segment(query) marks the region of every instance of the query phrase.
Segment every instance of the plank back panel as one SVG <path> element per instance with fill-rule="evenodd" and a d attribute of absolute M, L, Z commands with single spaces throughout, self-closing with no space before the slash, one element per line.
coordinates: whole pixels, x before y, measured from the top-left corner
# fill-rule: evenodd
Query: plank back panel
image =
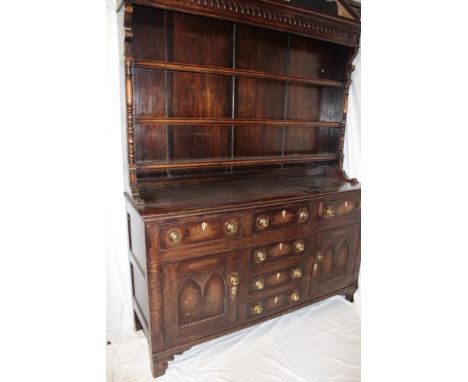
<path fill-rule="evenodd" d="M 171 159 L 193 159 L 216 158 L 228 158 L 230 155 L 230 142 L 229 140 L 231 127 L 227 126 L 210 125 L 208 126 L 172 126 L 173 142 L 173 150 Z"/>
<path fill-rule="evenodd" d="M 135 59 L 160 60 L 165 60 L 166 45 L 165 22 L 165 12 L 157 9 L 144 7 L 134 7 L 132 20 L 133 20 L 132 26 L 133 36 L 132 53 Z"/>
<path fill-rule="evenodd" d="M 233 27 L 231 23 L 195 16 L 176 13 L 168 13 L 167 19 L 168 21 L 167 29 L 168 41 L 168 60 L 173 62 L 224 67 L 231 67 L 232 63 L 232 39 Z"/>
<path fill-rule="evenodd" d="M 344 82 L 346 78 L 346 60 L 352 48 L 284 32 L 149 7 L 135 6 L 132 21 L 132 55 L 135 60 L 145 60 L 146 65 L 133 67 L 134 115 L 137 121 L 134 128 L 135 155 L 137 166 L 144 164 L 175 161 L 253 158 L 252 167 L 238 166 L 211 169 L 206 166 L 181 168 L 179 164 L 171 169 L 137 172 L 139 179 L 155 176 L 184 177 L 272 168 L 284 168 L 310 165 L 295 160 L 294 155 L 340 154 L 340 125 L 343 115 Z M 285 165 L 262 162 L 262 157 L 285 157 Z M 175 125 L 163 118 L 183 118 L 188 122 Z M 319 122 L 335 122 L 337 126 L 321 126 Z M 251 71 L 252 75 L 236 74 L 236 70 Z M 171 67 L 157 67 L 158 63 L 173 63 Z M 197 72 L 197 68 L 209 68 L 209 72 Z M 209 119 L 224 119 L 222 125 Z M 223 67 L 232 72 L 222 72 Z M 225 123 L 232 118 L 232 125 Z M 316 80 L 324 83 L 306 82 Z M 330 85 L 325 81 L 336 81 Z M 301 121 L 311 123 L 301 125 Z"/>

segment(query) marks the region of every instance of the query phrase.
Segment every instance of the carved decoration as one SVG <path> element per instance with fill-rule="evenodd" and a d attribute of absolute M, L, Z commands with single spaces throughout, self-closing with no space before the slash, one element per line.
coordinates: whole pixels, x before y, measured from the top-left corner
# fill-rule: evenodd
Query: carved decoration
<path fill-rule="evenodd" d="M 342 37 L 347 40 L 350 44 L 357 44 L 359 39 L 359 33 L 353 32 L 346 28 L 324 21 L 320 21 L 307 17 L 289 13 L 283 12 L 262 6 L 249 4 L 234 0 L 185 0 L 186 5 L 195 5 L 200 7 L 216 9 L 242 15 L 273 21 L 281 24 L 293 26 L 303 29 L 325 33 Z"/>
<path fill-rule="evenodd" d="M 316 17 L 295 11 L 270 8 L 267 4 L 258 4 L 256 1 L 242 0 L 161 0 L 157 1 L 151 0 L 135 1 L 148 6 L 162 7 L 176 10 L 200 12 L 222 17 L 224 16 L 247 21 L 264 24 L 271 25 L 301 33 L 357 47 L 359 43 L 360 29 L 359 24 L 345 23 L 333 20 L 327 20 L 325 15 L 317 15 Z"/>
<path fill-rule="evenodd" d="M 124 28 L 125 38 L 124 42 L 125 46 L 124 48 L 125 54 L 125 76 L 126 80 L 125 82 L 126 98 L 127 132 L 128 154 L 128 164 L 135 164 L 134 126 L 135 121 L 134 117 L 133 82 L 132 67 L 133 61 L 131 53 L 131 47 L 133 34 L 131 30 L 131 19 L 133 12 L 133 7 L 131 4 L 125 3 L 124 24 Z"/>
<path fill-rule="evenodd" d="M 347 117 L 349 96 L 350 89 L 352 82 L 351 77 L 355 67 L 352 63 L 358 52 L 356 48 L 351 55 L 348 61 L 346 69 L 346 77 L 345 82 L 343 102 L 342 111 L 342 119 L 339 138 L 339 151 L 341 158 L 338 163 L 338 168 L 342 170 L 344 155 L 343 157 L 345 138 L 345 133 Z"/>
<path fill-rule="evenodd" d="M 350 247 L 348 241 L 344 241 L 338 246 L 338 250 L 331 244 L 324 252 L 324 257 L 321 280 L 324 281 L 337 277 L 344 275 L 346 272 L 348 257 L 350 251 Z"/>
<path fill-rule="evenodd" d="M 129 4 L 130 3 L 125 3 L 124 6 L 124 29 L 125 37 L 124 41 L 125 47 L 124 45 L 125 51 L 124 49 L 125 56 L 130 55 L 131 55 L 131 46 L 133 35 L 133 33 L 131 29 L 131 23 L 133 11 L 133 5 Z"/>
<path fill-rule="evenodd" d="M 280 11 L 258 5 L 254 5 L 236 0 L 184 0 L 187 5 L 195 5 L 198 7 L 209 8 L 260 19 L 271 21 L 309 31 L 325 33 L 334 36 L 338 36 L 345 40 L 350 44 L 357 45 L 359 41 L 359 33 L 351 31 L 350 29 L 334 24 L 325 21 L 321 21 L 308 17 Z"/>
<path fill-rule="evenodd" d="M 224 280 L 219 274 L 212 274 L 206 281 L 203 286 L 191 278 L 185 281 L 179 291 L 178 298 L 179 326 L 184 327 L 193 325 L 223 316 L 226 312 L 226 290 Z"/>
<path fill-rule="evenodd" d="M 134 125 L 135 127 L 134 107 L 133 84 L 133 68 L 132 45 L 133 33 L 131 27 L 133 9 L 133 5 L 125 2 L 124 7 L 124 44 L 125 66 L 125 81 L 127 129 L 127 157 L 129 172 L 130 187 L 131 189 L 133 198 L 137 206 L 142 206 L 144 203 L 140 197 L 137 185 L 136 163 L 135 156 Z"/>

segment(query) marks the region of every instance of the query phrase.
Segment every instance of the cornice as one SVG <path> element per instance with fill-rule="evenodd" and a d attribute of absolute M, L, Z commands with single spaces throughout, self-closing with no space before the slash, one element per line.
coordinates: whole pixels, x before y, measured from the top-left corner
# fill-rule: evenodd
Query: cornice
<path fill-rule="evenodd" d="M 304 10 L 304 11 L 267 2 L 248 0 L 133 0 L 132 3 L 165 9 L 169 9 L 189 13 L 266 27 L 308 36 L 349 46 L 358 47 L 360 36 L 360 25 L 358 21 L 351 22 Z"/>

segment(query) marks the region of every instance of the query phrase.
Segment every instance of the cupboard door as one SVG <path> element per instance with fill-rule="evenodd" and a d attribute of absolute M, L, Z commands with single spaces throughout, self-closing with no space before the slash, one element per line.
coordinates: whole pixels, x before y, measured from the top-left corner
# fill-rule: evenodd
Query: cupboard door
<path fill-rule="evenodd" d="M 216 254 L 197 259 L 168 264 L 163 266 L 164 304 L 164 312 L 166 332 L 166 341 L 171 344 L 205 336 L 221 330 L 233 323 L 237 320 L 237 302 L 239 291 L 239 256 L 237 252 L 227 252 L 229 253 Z"/>
<path fill-rule="evenodd" d="M 314 297 L 320 295 L 333 292 L 347 286 L 353 282 L 353 274 L 356 261 L 360 234 L 360 225 L 356 224 L 325 231 L 317 234 L 313 261 L 310 292 L 309 294 Z"/>

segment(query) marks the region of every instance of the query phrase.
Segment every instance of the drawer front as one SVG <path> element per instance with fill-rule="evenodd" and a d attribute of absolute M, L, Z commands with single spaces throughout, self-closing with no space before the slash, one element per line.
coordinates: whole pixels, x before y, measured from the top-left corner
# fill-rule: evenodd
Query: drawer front
<path fill-rule="evenodd" d="M 254 294 L 258 292 L 267 290 L 270 288 L 278 286 L 287 283 L 300 280 L 305 276 L 305 268 L 301 261 L 301 263 L 298 263 L 284 267 L 275 271 L 262 274 L 256 276 L 250 277 L 249 282 L 249 294 Z"/>
<path fill-rule="evenodd" d="M 162 224 L 160 242 L 162 248 L 167 249 L 196 244 L 222 239 L 238 238 L 241 233 L 241 222 L 240 215 L 231 215 L 227 216 L 209 216 L 190 221 L 186 221 L 179 223 Z"/>
<path fill-rule="evenodd" d="M 251 266 L 259 266 L 292 256 L 299 255 L 304 255 L 309 252 L 307 237 L 301 237 L 294 239 L 289 239 L 277 242 L 256 247 L 250 249 L 250 262 Z"/>
<path fill-rule="evenodd" d="M 300 287 L 292 285 L 291 287 L 286 289 L 271 296 L 261 299 L 255 301 L 248 304 L 247 309 L 247 314 L 248 318 L 252 318 L 261 317 L 269 314 L 279 310 L 288 308 L 298 304 L 304 301 L 305 297 L 302 292 Z"/>
<path fill-rule="evenodd" d="M 307 224 L 310 218 L 310 212 L 307 205 L 300 205 L 302 206 L 297 206 L 259 211 L 254 213 L 254 232 L 262 232 L 282 228 L 299 224 Z"/>
<path fill-rule="evenodd" d="M 361 209 L 361 204 L 359 195 L 346 198 L 346 197 L 340 199 L 320 201 L 317 208 L 317 220 L 332 221 L 340 217 L 359 216 Z"/>

